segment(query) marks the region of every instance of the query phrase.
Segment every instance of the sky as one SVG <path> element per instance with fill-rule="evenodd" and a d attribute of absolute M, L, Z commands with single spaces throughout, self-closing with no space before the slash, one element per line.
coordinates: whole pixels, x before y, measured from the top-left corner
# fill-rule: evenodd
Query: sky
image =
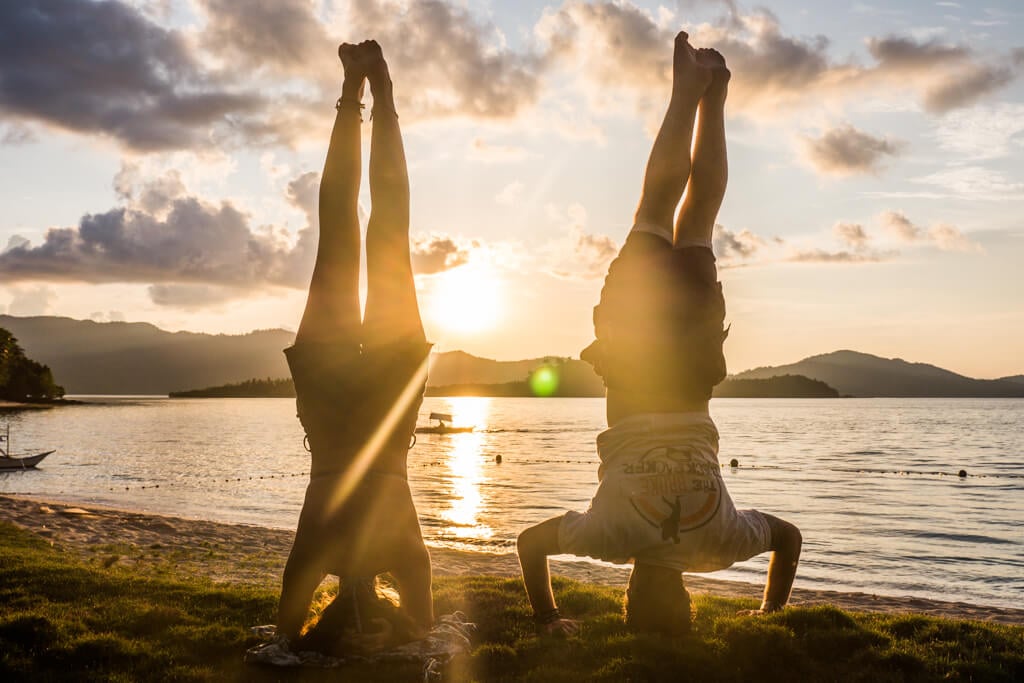
<path fill-rule="evenodd" d="M 574 356 L 593 339 L 591 316 L 608 264 L 629 231 L 648 152 L 667 102 L 673 35 L 686 29 L 695 45 L 719 48 L 732 71 L 727 117 L 731 181 L 713 238 L 732 327 L 725 351 L 732 372 L 845 348 L 938 365 L 970 376 L 990 378 L 1024 373 L 1024 6 L 1017 0 L 987 2 L 904 0 L 885 2 L 690 0 L 584 2 L 577 0 L 277 0 L 27 0 L 0 4 L 0 313 L 150 322 L 164 329 L 231 334 L 298 325 L 315 253 L 319 178 L 342 79 L 336 44 L 376 38 L 390 64 L 411 173 L 413 266 L 427 333 L 437 348 L 508 360 L 549 355 Z M 363 220 L 372 208 L 364 178 L 360 203 Z"/>

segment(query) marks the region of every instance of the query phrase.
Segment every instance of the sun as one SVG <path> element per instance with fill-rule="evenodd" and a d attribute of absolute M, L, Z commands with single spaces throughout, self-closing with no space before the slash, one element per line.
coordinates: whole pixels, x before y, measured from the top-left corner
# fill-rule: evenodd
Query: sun
<path fill-rule="evenodd" d="M 429 315 L 444 330 L 457 333 L 479 333 L 493 328 L 499 321 L 503 311 L 503 300 L 500 282 L 493 272 L 479 266 L 467 265 L 446 272 L 438 276 L 431 300 Z"/>

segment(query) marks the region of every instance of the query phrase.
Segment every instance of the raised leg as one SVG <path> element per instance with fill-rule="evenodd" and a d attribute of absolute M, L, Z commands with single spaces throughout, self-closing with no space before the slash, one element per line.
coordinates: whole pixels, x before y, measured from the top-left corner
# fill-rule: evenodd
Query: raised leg
<path fill-rule="evenodd" d="M 677 221 L 673 243 L 675 247 L 698 246 L 710 246 L 714 225 L 726 191 L 728 172 L 724 111 L 730 73 L 721 54 L 714 49 L 701 49 L 697 51 L 697 61 L 708 67 L 712 75 L 711 83 L 701 99 L 688 188 Z"/>
<path fill-rule="evenodd" d="M 409 245 L 410 201 L 409 181 L 402 137 L 394 102 L 392 84 L 387 65 L 376 42 L 369 41 L 359 46 L 373 57 L 367 74 L 374 100 L 373 111 L 369 176 L 372 207 L 367 232 L 368 293 L 364 322 L 364 342 L 367 347 L 376 347 L 401 342 L 423 344 L 425 337 L 418 306 Z"/>
<path fill-rule="evenodd" d="M 675 213 L 691 172 L 691 148 L 695 119 L 699 103 L 711 79 L 711 70 L 697 60 L 697 51 L 689 44 L 686 32 L 681 32 L 676 36 L 673 60 L 673 84 L 670 102 L 661 127 L 656 137 L 646 168 L 640 202 L 635 217 L 634 229 L 650 232 L 663 236 L 667 241 L 672 241 L 673 224 Z"/>
<path fill-rule="evenodd" d="M 361 173 L 360 125 L 361 121 L 360 104 L 365 76 L 365 65 L 361 62 L 356 45 L 344 44 L 339 47 L 339 55 L 345 70 L 342 92 L 322 176 L 319 197 L 319 214 L 320 232 L 316 260 L 305 308 L 296 336 L 296 342 L 334 342 L 351 339 L 358 346 L 360 322 L 358 288 L 360 240 L 358 218 L 358 198 Z"/>

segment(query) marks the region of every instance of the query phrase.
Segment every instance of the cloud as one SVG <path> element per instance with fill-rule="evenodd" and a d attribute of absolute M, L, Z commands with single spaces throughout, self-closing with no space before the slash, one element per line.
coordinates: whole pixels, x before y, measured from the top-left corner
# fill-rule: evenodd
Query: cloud
<path fill-rule="evenodd" d="M 512 163 L 522 161 L 530 157 L 529 153 L 525 148 L 518 146 L 498 145 L 490 143 L 480 138 L 475 138 L 471 143 L 468 155 L 469 160 L 489 164 Z"/>
<path fill-rule="evenodd" d="M 248 118 L 264 105 L 259 95 L 225 86 L 195 59 L 181 33 L 162 28 L 135 9 L 118 1 L 96 2 L 85 0 L 27 0 L 0 4 L 0 113 L 16 120 L 35 120 L 73 132 L 108 135 L 131 149 L 146 151 L 208 145 L 234 135 L 239 128 L 264 135 L 269 131 Z"/>
<path fill-rule="evenodd" d="M 44 315 L 52 312 L 52 306 L 57 298 L 56 292 L 48 286 L 39 286 L 32 288 L 12 288 L 12 299 L 8 307 L 8 314 L 16 316 L 33 316 Z"/>
<path fill-rule="evenodd" d="M 199 39 L 205 49 L 233 64 L 244 64 L 247 69 L 269 68 L 285 72 L 296 71 L 330 59 L 336 44 L 328 35 L 326 28 L 317 18 L 315 4 L 309 0 L 275 0 L 271 2 L 240 2 L 236 0 L 199 0 L 199 4 L 206 15 L 207 22 Z"/>
<path fill-rule="evenodd" d="M 543 268 L 551 275 L 562 280 L 584 281 L 602 278 L 606 275 L 609 264 L 616 256 L 619 248 L 616 242 L 606 235 L 590 233 L 585 229 L 588 218 L 585 208 L 581 205 L 575 203 L 570 205 L 563 211 L 551 204 L 546 208 L 551 221 L 561 224 L 559 231 L 561 236 L 541 246 L 539 250 L 547 265 Z"/>
<path fill-rule="evenodd" d="M 460 245 L 452 237 L 440 235 L 432 235 L 428 237 L 412 238 L 411 247 L 412 266 L 415 273 L 426 275 L 435 274 L 463 265 L 469 261 L 470 248 L 480 246 L 477 242 L 470 245 Z"/>
<path fill-rule="evenodd" d="M 766 242 L 754 233 L 745 229 L 739 232 L 733 232 L 720 225 L 716 224 L 713 239 L 713 246 L 715 255 L 722 260 L 742 260 L 752 258 Z"/>
<path fill-rule="evenodd" d="M 894 211 L 887 211 L 879 216 L 879 220 L 885 230 L 901 242 L 934 246 L 943 251 L 978 252 L 982 251 L 981 247 L 972 241 L 959 230 L 953 226 L 943 223 L 938 223 L 926 229 L 915 224 L 904 214 Z"/>
<path fill-rule="evenodd" d="M 845 244 L 855 249 L 861 249 L 867 247 L 870 240 L 864 228 L 859 224 L 843 223 L 839 223 L 834 226 L 834 232 L 839 239 Z"/>
<path fill-rule="evenodd" d="M 439 0 L 362 0 L 350 4 L 346 25 L 353 36 L 374 36 L 381 45 L 396 81 L 408 85 L 396 89 L 397 106 L 402 114 L 417 119 L 436 118 L 456 115 L 480 118 L 508 118 L 536 102 L 540 89 L 540 73 L 543 67 L 540 57 L 529 52 L 518 53 L 506 48 L 504 38 L 493 25 L 479 21 L 464 9 Z"/>
<path fill-rule="evenodd" d="M 104 283 L 129 282 L 163 285 L 150 291 L 159 303 L 194 301 L 202 292 L 197 286 L 217 286 L 235 290 L 235 296 L 269 286 L 305 288 L 313 263 L 308 226 L 294 246 L 285 232 L 271 227 L 253 228 L 247 215 L 228 202 L 215 204 L 187 194 L 173 175 L 133 188 L 121 173 L 119 191 L 125 203 L 104 213 L 85 215 L 75 227 L 51 228 L 37 247 L 23 240 L 12 244 L 0 256 L 0 280 L 8 282 L 31 281 Z M 289 189 L 291 200 L 308 199 L 309 174 L 294 180 Z M 190 290 L 170 288 L 189 284 Z"/>
<path fill-rule="evenodd" d="M 764 7 L 743 13 L 733 4 L 730 11 L 720 19 L 688 27 L 692 44 L 714 46 L 726 56 L 733 74 L 730 88 L 734 112 L 763 115 L 782 112 L 798 106 L 820 107 L 823 101 L 840 102 L 868 95 L 905 101 L 908 90 L 916 94 L 926 109 L 937 114 L 967 105 L 1003 86 L 1018 75 L 1022 61 L 1013 53 L 983 58 L 964 45 L 945 45 L 935 40 L 898 36 L 868 38 L 867 49 L 876 63 L 865 67 L 852 60 L 836 60 L 829 56 L 830 42 L 826 36 L 796 37 L 785 34 L 778 18 Z M 589 107 L 605 111 L 631 107 L 636 111 L 660 111 L 670 81 L 672 39 L 679 26 L 661 16 L 657 17 L 628 1 L 583 3 L 579 0 L 568 0 L 558 7 L 546 10 L 534 31 L 549 63 L 585 80 Z"/>
<path fill-rule="evenodd" d="M 935 137 L 944 149 L 954 152 L 962 159 L 983 160 L 1006 157 L 1020 149 L 1024 138 L 1024 104 L 1010 103 L 1002 103 L 992 106 L 978 106 L 948 113 L 936 124 Z"/>
<path fill-rule="evenodd" d="M 997 57 L 995 61 L 982 61 L 971 48 L 963 45 L 947 45 L 935 40 L 919 41 L 904 37 L 869 38 L 867 45 L 869 53 L 879 62 L 874 74 L 921 91 L 922 105 L 927 111 L 940 114 L 975 103 L 984 96 L 1009 84 L 1019 75 L 1021 65 L 1014 53 Z"/>
<path fill-rule="evenodd" d="M 905 145 L 901 142 L 889 139 L 876 137 L 859 130 L 847 124 L 826 131 L 820 138 L 804 138 L 805 154 L 814 167 L 820 172 L 837 175 L 849 175 L 863 173 L 877 173 L 885 156 L 896 156 Z"/>
<path fill-rule="evenodd" d="M 886 211 L 880 217 L 880 221 L 883 227 L 899 240 L 905 242 L 912 242 L 917 241 L 922 238 L 922 230 L 911 222 L 905 215 L 894 211 Z"/>
<path fill-rule="evenodd" d="M 1013 181 L 1001 172 L 979 166 L 954 166 L 914 179 L 915 182 L 941 188 L 947 198 L 951 195 L 976 200 L 1003 201 L 1010 200 L 1018 200 L 1024 198 L 1024 183 Z"/>
<path fill-rule="evenodd" d="M 35 133 L 31 127 L 17 122 L 10 122 L 0 126 L 0 145 L 7 146 L 16 146 L 25 145 L 36 141 L 37 138 Z"/>
<path fill-rule="evenodd" d="M 515 205 L 520 199 L 526 186 L 520 181 L 513 181 L 505 186 L 495 197 L 496 203 L 503 205 Z"/>
<path fill-rule="evenodd" d="M 148 286 L 147 291 L 153 303 L 159 306 L 171 307 L 187 310 L 198 310 L 245 296 L 248 292 L 241 292 L 233 288 L 214 286 L 202 284 L 156 284 Z"/>
<path fill-rule="evenodd" d="M 796 250 L 790 253 L 786 260 L 790 262 L 803 263 L 872 263 L 884 260 L 886 255 L 871 251 L 852 251 L 848 250 L 832 251 L 821 249 L 808 249 L 804 250 Z"/>

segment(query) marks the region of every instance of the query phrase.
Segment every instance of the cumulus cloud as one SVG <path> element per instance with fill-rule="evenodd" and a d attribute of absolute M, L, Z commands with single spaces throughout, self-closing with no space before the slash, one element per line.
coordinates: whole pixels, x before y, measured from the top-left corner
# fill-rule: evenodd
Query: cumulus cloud
<path fill-rule="evenodd" d="M 899 241 L 904 243 L 934 246 L 943 251 L 981 251 L 980 246 L 973 242 L 959 230 L 953 226 L 943 223 L 936 223 L 929 228 L 925 228 L 915 224 L 904 214 L 896 211 L 886 211 L 878 217 L 882 227 Z"/>
<path fill-rule="evenodd" d="M 804 138 L 805 154 L 814 167 L 820 172 L 837 175 L 847 175 L 879 172 L 884 157 L 897 155 L 903 147 L 903 143 L 887 138 L 874 137 L 847 124 L 826 131 L 820 138 Z"/>
<path fill-rule="evenodd" d="M 747 229 L 736 232 L 730 231 L 723 226 L 716 224 L 713 239 L 714 252 L 721 260 L 740 260 L 752 258 L 765 243 L 763 239 Z"/>
<path fill-rule="evenodd" d="M 245 64 L 247 69 L 267 67 L 286 72 L 297 70 L 332 58 L 336 44 L 328 35 L 325 25 L 316 17 L 316 4 L 310 0 L 276 0 L 272 2 L 240 2 L 236 0 L 198 0 L 207 17 L 207 23 L 200 37 L 201 44 L 208 51 L 232 62 Z"/>
<path fill-rule="evenodd" d="M 942 113 L 973 104 L 986 95 L 1007 85 L 1019 75 L 1021 63 L 1013 52 L 987 61 L 977 55 L 973 49 L 963 45 L 947 45 L 936 40 L 918 41 L 908 37 L 891 36 L 869 39 L 867 45 L 869 52 L 879 62 L 874 74 L 917 88 L 921 91 L 923 108 L 933 113 Z"/>
<path fill-rule="evenodd" d="M 747 229 L 735 232 L 716 224 L 713 240 L 713 248 L 723 269 L 743 265 L 774 263 L 803 263 L 846 264 L 869 263 L 883 261 L 895 256 L 895 252 L 877 249 L 863 226 L 851 223 L 837 223 L 831 232 L 840 243 L 839 248 L 829 248 L 815 244 L 797 243 L 779 237 L 765 238 Z"/>
<path fill-rule="evenodd" d="M 902 36 L 868 38 L 867 49 L 876 63 L 866 66 L 851 60 L 836 60 L 829 55 L 829 39 L 824 36 L 797 37 L 787 34 L 776 16 L 763 7 L 744 13 L 732 4 L 728 13 L 719 20 L 690 27 L 691 43 L 716 46 L 726 57 L 733 73 L 730 89 L 735 111 L 756 110 L 759 115 L 803 105 L 820 106 L 823 99 L 839 101 L 871 94 L 905 100 L 908 89 L 917 95 L 925 109 L 938 113 L 970 104 L 1016 77 L 1022 65 L 1015 53 L 984 57 L 968 47 Z M 568 0 L 559 7 L 547 10 L 534 31 L 551 63 L 585 79 L 590 85 L 586 92 L 592 107 L 621 108 L 625 91 L 636 109 L 660 109 L 671 74 L 671 45 L 679 24 L 655 15 L 627 1 L 586 3 L 579 0 Z"/>
<path fill-rule="evenodd" d="M 869 237 L 862 225 L 849 223 L 837 223 L 834 228 L 834 232 L 841 241 L 847 245 L 855 249 L 866 248 L 869 242 Z"/>
<path fill-rule="evenodd" d="M 52 306 L 57 298 L 57 293 L 48 286 L 39 286 L 30 288 L 13 288 L 11 301 L 8 307 L 8 314 L 16 316 L 33 316 L 44 315 L 52 312 Z"/>
<path fill-rule="evenodd" d="M 97 2 L 86 0 L 27 0 L 0 4 L 0 112 L 11 118 L 37 121 L 71 131 L 109 136 L 135 150 L 156 150 L 207 145 L 255 122 L 245 120 L 263 106 L 259 95 L 227 87 L 199 63 L 180 33 L 159 26 L 134 8 L 117 1 Z"/>
<path fill-rule="evenodd" d="M 382 45 L 392 72 L 401 82 L 416 86 L 396 89 L 397 103 L 401 111 L 415 118 L 433 118 L 456 115 L 484 118 L 508 118 L 536 101 L 540 90 L 539 74 L 543 67 L 541 57 L 530 52 L 516 52 L 506 48 L 504 38 L 494 26 L 478 20 L 465 9 L 439 0 L 361 0 L 350 4 L 347 20 L 352 36 L 373 35 Z"/>
<path fill-rule="evenodd" d="M 436 274 L 463 265 L 469 261 L 470 251 L 474 248 L 479 247 L 479 243 L 461 244 L 451 237 L 442 235 L 433 235 L 426 237 L 416 237 L 411 240 L 411 253 L 413 272 L 425 275 Z"/>
<path fill-rule="evenodd" d="M 309 225 L 293 245 L 286 232 L 269 227 L 253 227 L 249 217 L 229 202 L 212 203 L 188 194 L 174 174 L 135 187 L 126 179 L 130 170 L 119 174 L 118 190 L 125 204 L 102 213 L 85 215 L 75 227 L 51 228 L 37 247 L 25 240 L 12 241 L 0 256 L 0 281 L 13 282 L 33 281 L 102 283 L 117 282 L 153 284 L 149 292 L 154 301 L 163 305 L 194 304 L 199 300 L 225 300 L 268 286 L 301 288 L 307 285 L 315 244 Z M 310 174 L 297 178 L 289 187 L 289 198 L 298 204 L 309 201 Z"/>

